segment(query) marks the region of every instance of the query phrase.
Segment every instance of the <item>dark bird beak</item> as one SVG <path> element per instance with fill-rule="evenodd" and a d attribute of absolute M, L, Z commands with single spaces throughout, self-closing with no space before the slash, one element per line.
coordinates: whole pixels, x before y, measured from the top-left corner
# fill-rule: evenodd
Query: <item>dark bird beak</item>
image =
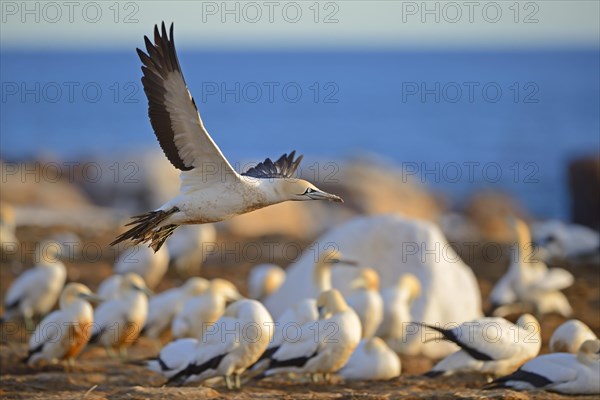
<path fill-rule="evenodd" d="M 343 199 L 339 196 L 322 191 L 318 190 L 320 191 L 314 191 L 306 195 L 312 199 L 315 200 L 325 200 L 343 203 Z"/>

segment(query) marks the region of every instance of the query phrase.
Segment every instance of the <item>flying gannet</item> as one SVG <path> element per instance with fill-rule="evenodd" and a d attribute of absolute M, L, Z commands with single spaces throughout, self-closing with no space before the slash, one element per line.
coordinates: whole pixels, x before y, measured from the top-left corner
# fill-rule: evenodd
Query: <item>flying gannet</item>
<path fill-rule="evenodd" d="M 118 349 L 123 357 L 126 355 L 126 348 L 136 340 L 144 326 L 148 310 L 148 297 L 151 293 L 140 276 L 134 273 L 128 273 L 122 278 L 119 296 L 115 299 L 109 300 L 100 304 L 94 313 L 93 335 L 89 343 L 101 343 L 110 354 L 111 349 Z"/>
<path fill-rule="evenodd" d="M 514 373 L 496 380 L 486 387 L 486 389 L 505 388 L 520 390 L 544 390 L 573 395 L 600 394 L 600 340 L 587 340 L 582 344 L 577 354 L 565 353 L 554 353 L 542 355 L 526 363 Z"/>
<path fill-rule="evenodd" d="M 576 354 L 579 350 L 582 343 L 588 340 L 593 340 L 597 339 L 596 335 L 593 332 L 587 325 L 580 321 L 575 319 L 573 319 L 565 322 L 558 327 L 553 333 L 550 339 L 549 347 L 551 352 L 566 352 Z"/>
<path fill-rule="evenodd" d="M 222 317 L 209 329 L 202 336 L 188 365 L 169 379 L 168 384 L 181 384 L 189 382 L 201 382 L 214 377 L 224 377 L 227 388 L 241 388 L 241 382 L 240 375 L 249 367 L 255 363 L 267 347 L 273 333 L 273 322 L 271 316 L 263 305 L 256 300 L 242 299 L 228 306 Z"/>
<path fill-rule="evenodd" d="M 136 49 L 141 60 L 143 74 L 142 83 L 149 102 L 149 115 L 152 126 L 165 155 L 174 166 L 182 171 L 180 194 L 156 210 L 135 217 L 129 225 L 134 226 L 116 238 L 113 245 L 128 239 L 137 244 L 150 242 L 151 246 L 156 252 L 179 225 L 216 222 L 284 201 L 323 200 L 342 202 L 341 197 L 322 191 L 307 181 L 293 178 L 302 158 L 295 158 L 295 151 L 283 155 L 273 163 L 269 158 L 239 175 L 224 156 L 205 128 L 195 102 L 187 88 L 175 50 L 172 24 L 168 35 L 163 21 L 161 33 L 156 25 L 154 31 L 154 44 L 145 36 L 146 53 Z"/>
<path fill-rule="evenodd" d="M 55 363 L 65 358 L 71 366 L 74 359 L 87 344 L 92 334 L 93 310 L 89 302 L 97 302 L 101 300 L 91 292 L 89 288 L 79 283 L 69 283 L 61 293 L 59 303 L 60 309 L 49 314 L 42 320 L 30 338 L 28 355 L 24 360 L 28 365 L 32 366 L 42 360 Z"/>
<path fill-rule="evenodd" d="M 386 344 L 380 337 L 374 337 L 361 340 L 361 341 L 346 364 L 337 374 L 348 380 L 388 380 L 399 376 L 401 372 L 401 363 L 397 354 L 391 349 Z"/>
<path fill-rule="evenodd" d="M 23 272 L 10 286 L 4 299 L 4 315 L 0 318 L 0 322 L 7 321 L 19 316 L 23 317 L 28 329 L 33 329 L 33 317 L 46 315 L 55 305 L 65 284 L 67 273 L 65 265 L 59 260 L 61 249 L 59 243 L 45 242 L 36 247 L 36 259 L 40 259 L 37 265 Z"/>
<path fill-rule="evenodd" d="M 443 375 L 450 375 L 457 372 L 477 372 L 497 376 L 504 375 L 513 371 L 526 362 L 538 355 L 542 343 L 540 326 L 537 320 L 531 314 L 524 314 L 514 324 L 502 318 L 494 317 L 484 318 L 463 323 L 453 329 L 445 329 L 423 324 L 422 325 L 441 333 L 444 339 L 457 344 L 461 349 L 449 355 L 434 366 L 425 376 L 432 377 Z"/>
<path fill-rule="evenodd" d="M 287 373 L 310 374 L 314 381 L 316 376 L 322 374 L 326 376 L 339 370 L 344 366 L 360 342 L 361 330 L 360 320 L 355 312 L 348 306 L 340 292 L 334 288 L 322 293 L 317 300 L 317 305 L 319 312 L 319 319 L 314 322 L 309 322 L 301 327 L 299 337 L 295 340 L 284 341 L 280 347 L 268 358 L 269 362 L 261 377 L 281 373 Z"/>
<path fill-rule="evenodd" d="M 210 282 L 204 278 L 196 277 L 191 277 L 181 287 L 173 288 L 151 297 L 148 306 L 148 314 L 142 334 L 151 338 L 158 339 L 162 333 L 170 328 L 173 320 L 183 307 L 186 301 L 196 296 L 202 295 L 210 286 Z"/>
<path fill-rule="evenodd" d="M 357 313 L 361 322 L 362 330 L 362 338 L 368 338 L 374 336 L 379 326 L 383 319 L 384 307 L 383 299 L 379 291 L 379 276 L 377 272 L 371 268 L 362 268 L 359 277 L 351 282 L 352 292 L 346 296 L 346 301 L 351 308 Z"/>
<path fill-rule="evenodd" d="M 499 316 L 504 316 L 519 310 L 520 305 L 533 306 L 537 315 L 556 312 L 568 318 L 572 313 L 572 309 L 566 297 L 560 290 L 571 286 L 574 280 L 572 274 L 561 268 L 548 268 L 544 262 L 536 259 L 532 243 L 530 230 L 524 221 L 517 219 L 510 219 L 509 223 L 517 236 L 517 243 L 514 249 L 514 257 L 507 272 L 496 284 L 490 294 L 490 301 L 495 309 L 492 315 Z"/>
<path fill-rule="evenodd" d="M 282 268 L 275 264 L 263 264 L 255 266 L 251 270 L 248 279 L 248 287 L 249 297 L 255 299 L 262 301 L 271 294 L 278 290 L 285 280 L 286 276 L 285 272 Z"/>

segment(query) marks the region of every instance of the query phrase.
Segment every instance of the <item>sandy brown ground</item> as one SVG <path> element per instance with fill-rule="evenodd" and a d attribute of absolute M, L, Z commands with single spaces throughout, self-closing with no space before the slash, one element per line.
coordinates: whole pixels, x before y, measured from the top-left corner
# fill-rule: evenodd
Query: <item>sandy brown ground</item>
<path fill-rule="evenodd" d="M 303 399 L 314 398 L 449 398 L 491 398 L 555 399 L 566 398 L 557 394 L 518 392 L 507 390 L 482 391 L 480 387 L 486 383 L 485 378 L 475 375 L 463 375 L 432 380 L 418 376 L 430 368 L 435 361 L 417 357 L 402 357 L 402 377 L 386 382 L 358 382 L 346 383 L 339 381 L 333 384 L 317 384 L 306 382 L 292 382 L 283 378 L 271 378 L 244 386 L 241 391 L 228 392 L 221 383 L 212 388 L 202 387 L 162 388 L 163 379 L 141 367 L 109 358 L 102 348 L 90 348 L 81 355 L 75 367 L 68 373 L 63 365 L 47 366 L 34 369 L 24 365 L 20 360 L 26 353 L 27 332 L 22 327 L 16 330 L 11 326 L 2 328 L 2 342 L 0 346 L 0 397 L 4 399 L 28 398 L 55 399 L 87 398 L 91 399 L 198 398 L 212 397 L 234 399 L 269 398 Z M 590 265 L 576 266 L 562 265 L 576 276 L 575 285 L 565 291 L 575 311 L 574 317 L 583 320 L 598 334 L 600 330 L 600 276 L 598 266 Z M 90 240 L 103 244 L 103 258 L 95 262 L 77 259 L 67 262 L 69 281 L 81 281 L 94 289 L 101 280 L 110 275 L 114 254 L 104 245 L 110 238 L 83 238 L 84 242 Z M 232 254 L 225 257 L 211 257 L 207 261 L 200 275 L 209 278 L 220 276 L 232 280 L 244 293 L 246 277 L 251 266 L 261 260 L 254 260 L 252 265 Z M 465 261 L 476 271 L 484 299 L 494 282 L 503 274 L 508 260 L 490 263 L 477 255 Z M 0 295 L 4 296 L 7 288 L 20 270 L 17 262 L 4 262 L 0 267 Z M 129 351 L 130 359 L 141 359 L 156 354 L 156 345 L 149 340 L 141 338 Z M 552 331 L 565 319 L 555 315 L 546 315 L 541 321 L 544 344 L 542 352 L 547 352 L 547 343 Z M 49 233 L 21 229 L 18 233 L 19 238 L 30 243 L 41 239 Z M 183 279 L 170 270 L 168 275 L 160 285 L 158 291 L 180 284 Z M 262 238 L 261 240 L 282 241 L 286 238 Z M 21 264 L 32 265 L 26 255 Z M 271 260 L 287 265 L 290 260 Z M 232 243 L 240 240 L 231 237 L 226 240 Z"/>

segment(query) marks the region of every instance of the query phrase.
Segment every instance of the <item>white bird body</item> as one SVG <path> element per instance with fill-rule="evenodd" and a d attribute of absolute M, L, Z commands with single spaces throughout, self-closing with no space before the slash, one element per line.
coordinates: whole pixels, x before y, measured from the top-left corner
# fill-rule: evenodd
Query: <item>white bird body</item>
<path fill-rule="evenodd" d="M 303 326 L 314 322 L 318 320 L 317 301 L 314 299 L 304 299 L 294 305 L 287 310 L 276 320 L 272 342 L 268 346 L 269 349 L 279 347 L 285 341 L 293 338 Z"/>
<path fill-rule="evenodd" d="M 285 271 L 277 265 L 273 264 L 263 264 L 253 267 L 249 274 L 248 283 L 248 290 L 250 298 L 261 300 L 273 293 L 282 285 L 285 280 Z"/>
<path fill-rule="evenodd" d="M 513 259 L 506 274 L 499 280 L 492 290 L 490 296 L 491 303 L 497 308 L 493 314 L 497 316 L 502 316 L 512 312 L 514 303 L 530 304 L 534 306 L 537 313 L 541 314 L 553 312 L 557 312 L 566 317 L 572 314 L 572 310 L 566 298 L 559 291 L 572 285 L 574 278 L 568 271 L 558 268 L 549 269 L 544 262 L 532 258 L 533 250 L 529 228 L 522 220 L 515 220 L 514 225 L 518 241 Z"/>
<path fill-rule="evenodd" d="M 151 297 L 148 306 L 148 314 L 144 328 L 144 335 L 153 338 L 159 338 L 161 334 L 171 327 L 173 320 L 183 308 L 186 301 L 195 296 L 201 295 L 209 288 L 210 284 L 205 278 L 193 277 L 188 279 L 185 284 L 180 287 L 170 289 L 164 292 Z"/>
<path fill-rule="evenodd" d="M 177 313 L 173 320 L 171 327 L 173 337 L 178 338 L 191 337 L 199 339 L 203 336 L 204 332 L 222 316 L 225 311 L 227 302 L 236 300 L 241 297 L 234 285 L 229 282 L 222 279 L 216 279 L 211 282 L 210 287 L 202 295 L 193 297 L 187 300 L 183 305 L 181 311 Z"/>
<path fill-rule="evenodd" d="M 115 273 L 123 275 L 131 272 L 140 275 L 144 280 L 148 288 L 154 289 L 162 279 L 168 270 L 169 258 L 169 252 L 165 246 L 156 252 L 145 246 L 132 246 L 122 253 L 119 257 L 114 267 Z"/>
<path fill-rule="evenodd" d="M 135 244 L 150 242 L 151 246 L 156 252 L 179 225 L 216 222 L 287 200 L 322 200 L 343 201 L 339 197 L 322 191 L 306 181 L 292 178 L 302 158 L 294 160 L 295 152 L 281 157 L 275 162 L 268 159 L 240 175 L 235 171 L 206 130 L 195 103 L 186 85 L 177 57 L 173 40 L 173 24 L 168 35 L 163 22 L 161 31 L 155 25 L 154 44 L 145 36 L 146 53 L 138 49 L 144 75 L 142 82 L 149 104 L 149 117 L 158 140 L 166 156 L 173 165 L 182 171 L 180 194 L 156 210 L 134 218 L 131 229 L 118 237 L 113 244 L 132 238 Z"/>
<path fill-rule="evenodd" d="M 443 334 L 445 339 L 453 342 L 460 346 L 461 350 L 449 355 L 434 366 L 427 376 L 447 375 L 459 372 L 476 372 L 498 376 L 512 372 L 527 361 L 537 356 L 541 347 L 541 334 L 539 324 L 535 318 L 527 313 L 517 320 L 517 324 L 513 324 L 503 318 L 492 317 L 466 322 L 453 329 L 444 329 L 428 326 Z"/>
<path fill-rule="evenodd" d="M 159 373 L 168 378 L 173 376 L 187 367 L 195 353 L 198 345 L 198 340 L 193 338 L 183 338 L 172 341 L 162 348 L 157 358 L 148 361 L 147 366 L 149 370 Z"/>
<path fill-rule="evenodd" d="M 379 278 L 376 272 L 369 268 L 362 268 L 360 277 L 356 279 L 352 285 L 353 289 L 351 293 L 346 296 L 346 302 L 357 314 L 360 320 L 362 328 L 362 338 L 369 338 L 374 336 L 384 316 L 384 305 L 383 300 L 379 292 Z"/>
<path fill-rule="evenodd" d="M 537 222 L 532 225 L 532 235 L 534 240 L 541 248 L 546 259 L 558 258 L 567 259 L 597 255 L 600 249 L 600 234 L 596 231 L 590 228 L 584 226 L 573 224 L 568 224 L 558 220 L 548 220 L 550 221 Z"/>
<path fill-rule="evenodd" d="M 4 303 L 5 314 L 2 319 L 8 320 L 13 318 L 18 315 L 22 316 L 27 320 L 32 318 L 37 315 L 45 315 L 53 308 L 57 301 L 65 283 L 67 274 L 65 265 L 57 259 L 46 260 L 32 268 L 25 271 L 12 283 L 7 292 Z"/>
<path fill-rule="evenodd" d="M 123 278 L 121 285 L 121 294 L 115 299 L 109 300 L 102 303 L 95 309 L 94 316 L 94 334 L 91 341 L 99 343 L 107 348 L 114 348 L 123 349 L 133 343 L 139 335 L 145 323 L 148 311 L 148 291 L 143 280 L 139 275 L 132 273 L 127 273 Z"/>
<path fill-rule="evenodd" d="M 567 321 L 559 326 L 553 333 L 550 339 L 549 347 L 551 352 L 557 352 L 577 353 L 584 342 L 588 340 L 596 340 L 597 338 L 593 332 L 587 325 L 580 321 L 575 319 Z"/>
<path fill-rule="evenodd" d="M 61 294 L 60 303 L 60 309 L 49 314 L 42 320 L 29 340 L 29 353 L 26 360 L 29 365 L 33 365 L 42 360 L 53 363 L 66 359 L 73 359 L 78 355 L 88 342 L 92 333 L 93 309 L 87 300 L 92 298 L 92 292 L 82 284 L 70 283 L 65 288 Z"/>
<path fill-rule="evenodd" d="M 542 355 L 526 363 L 514 373 L 496 380 L 491 384 L 490 388 L 506 387 L 518 390 L 546 390 L 566 394 L 600 394 L 600 343 L 597 339 L 584 342 L 577 354 L 565 353 L 554 353 Z"/>
<path fill-rule="evenodd" d="M 200 382 L 212 378 L 221 376 L 225 378 L 228 388 L 240 386 L 239 377 L 248 367 L 255 363 L 267 347 L 272 337 L 273 329 L 273 322 L 271 316 L 261 303 L 255 300 L 242 299 L 231 304 L 220 319 L 206 332 L 198 344 L 192 360 L 186 368 L 172 377 L 171 382 Z M 235 383 L 230 382 L 233 377 Z"/>
<path fill-rule="evenodd" d="M 97 288 L 96 293 L 100 297 L 105 301 L 109 300 L 116 299 L 120 296 L 121 292 L 121 287 L 123 276 L 116 274 L 108 277 L 101 282 Z"/>
<path fill-rule="evenodd" d="M 405 339 L 405 329 L 407 325 L 413 321 L 411 310 L 411 303 L 420 295 L 421 289 L 419 280 L 412 274 L 405 274 L 399 278 L 397 284 L 388 287 L 382 290 L 381 294 L 384 304 L 383 319 L 377 331 L 377 336 L 381 337 L 395 352 L 400 352 Z"/>
<path fill-rule="evenodd" d="M 401 363 L 397 354 L 391 349 L 386 344 L 381 338 L 376 337 L 361 340 L 361 341 L 344 367 L 337 374 L 348 380 L 386 380 L 394 378 L 400 375 L 401 371 Z"/>
<path fill-rule="evenodd" d="M 321 294 L 317 302 L 318 306 L 323 308 L 319 320 L 303 325 L 298 340 L 292 341 L 286 341 L 269 358 L 270 362 L 265 372 L 267 376 L 279 373 L 320 374 L 326 374 L 336 372 L 345 365 L 360 341 L 361 331 L 360 320 L 354 311 L 347 305 L 342 296 L 337 290 L 333 289 Z"/>

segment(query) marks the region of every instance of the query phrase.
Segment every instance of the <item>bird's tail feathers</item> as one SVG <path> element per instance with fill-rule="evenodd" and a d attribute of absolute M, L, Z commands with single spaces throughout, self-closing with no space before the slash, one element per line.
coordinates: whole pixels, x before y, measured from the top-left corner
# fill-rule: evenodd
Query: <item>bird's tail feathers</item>
<path fill-rule="evenodd" d="M 155 252 L 159 250 L 168 237 L 169 237 L 179 225 L 172 224 L 160 226 L 163 222 L 173 214 L 180 211 L 178 207 L 173 207 L 166 211 L 161 210 L 148 212 L 144 214 L 132 217 L 133 221 L 129 222 L 126 226 L 134 226 L 117 237 L 111 244 L 113 246 L 127 240 L 132 240 L 134 244 L 137 244 L 150 242 L 150 246 Z"/>

